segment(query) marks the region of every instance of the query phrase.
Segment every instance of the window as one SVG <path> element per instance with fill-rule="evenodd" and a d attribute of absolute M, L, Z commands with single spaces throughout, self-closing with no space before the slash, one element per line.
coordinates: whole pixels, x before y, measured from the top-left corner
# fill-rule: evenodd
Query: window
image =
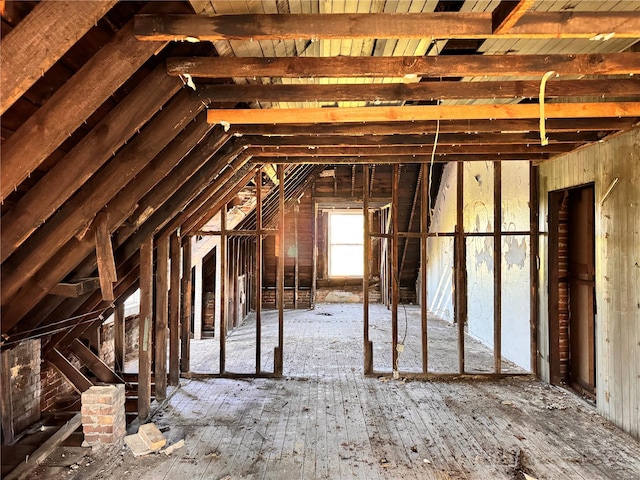
<path fill-rule="evenodd" d="M 341 212 L 329 212 L 329 219 L 328 233 L 329 239 L 329 277 L 363 277 L 363 258 L 364 252 L 363 235 L 364 229 L 363 216 L 361 211 L 355 212 L 351 213 Z"/>

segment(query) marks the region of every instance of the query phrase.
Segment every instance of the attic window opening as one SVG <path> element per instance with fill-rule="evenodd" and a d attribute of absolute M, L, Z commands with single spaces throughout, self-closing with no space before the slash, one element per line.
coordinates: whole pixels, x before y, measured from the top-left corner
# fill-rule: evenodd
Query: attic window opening
<path fill-rule="evenodd" d="M 364 225 L 362 211 L 361 210 L 329 212 L 328 232 L 329 242 L 328 254 L 329 260 L 329 277 L 362 277 L 364 269 L 363 254 L 364 256 Z"/>

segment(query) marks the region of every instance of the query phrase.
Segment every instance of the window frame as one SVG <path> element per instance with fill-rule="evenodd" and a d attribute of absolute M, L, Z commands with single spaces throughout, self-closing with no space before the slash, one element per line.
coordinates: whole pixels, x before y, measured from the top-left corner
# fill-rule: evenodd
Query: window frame
<path fill-rule="evenodd" d="M 327 275 L 328 279 L 362 279 L 364 275 L 364 226 L 363 209 L 341 209 L 339 210 L 332 210 L 328 211 L 327 224 L 327 250 L 326 254 L 327 260 Z M 355 275 L 333 274 L 332 271 L 332 250 L 334 245 L 341 246 L 358 246 L 362 248 L 361 263 L 361 272 Z M 336 243 L 332 242 L 332 216 L 359 216 L 363 221 L 363 227 L 362 234 L 358 243 Z"/>

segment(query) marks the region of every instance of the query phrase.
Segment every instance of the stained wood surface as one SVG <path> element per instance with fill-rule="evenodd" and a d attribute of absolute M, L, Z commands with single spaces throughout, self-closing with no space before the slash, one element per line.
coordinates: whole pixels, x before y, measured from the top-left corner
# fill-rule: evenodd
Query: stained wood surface
<path fill-rule="evenodd" d="M 252 101 L 277 102 L 348 101 L 392 101 L 497 98 L 533 98 L 539 95 L 540 81 L 499 81 L 465 82 L 440 81 L 436 82 L 371 84 L 325 84 L 253 84 L 199 85 L 195 94 L 200 98 L 211 102 Z M 624 78 L 607 80 L 559 80 L 547 82 L 544 95 L 548 98 L 570 96 L 600 96 L 604 98 L 636 95 L 640 94 L 640 80 L 635 78 Z"/>
<path fill-rule="evenodd" d="M 208 109 L 207 114 L 207 121 L 213 124 L 228 123 L 232 125 L 241 124 L 283 124 L 318 123 L 341 123 L 422 121 L 449 120 L 516 119 L 540 118 L 540 106 L 533 104 L 494 104 L 496 105 L 412 106 L 392 107 L 312 108 L 288 109 Z M 548 104 L 544 107 L 546 118 L 569 118 L 574 117 L 591 118 L 614 117 L 640 117 L 640 102 L 602 102 L 600 103 L 582 103 Z"/>
<path fill-rule="evenodd" d="M 29 15 L 15 28 L 2 39 L 3 44 L 0 56 L 2 67 L 0 74 L 0 114 L 5 112 L 23 94 L 81 37 L 117 2 L 113 0 L 89 2 L 66 1 L 62 2 L 40 2 Z"/>
<path fill-rule="evenodd" d="M 135 34 L 139 40 L 189 41 L 249 40 L 352 39 L 420 39 L 426 37 L 442 39 L 465 38 L 522 37 L 527 38 L 588 38 L 603 32 L 616 32 L 617 36 L 635 37 L 640 36 L 640 20 L 637 14 L 624 12 L 573 12 L 569 15 L 562 15 L 566 12 L 531 12 L 523 15 L 515 26 L 511 26 L 506 32 L 494 32 L 492 13 L 444 12 L 410 14 L 378 13 L 319 15 L 315 14 L 275 15 L 140 15 L 136 15 Z"/>
<path fill-rule="evenodd" d="M 312 77 L 352 78 L 363 77 L 403 77 L 407 78 L 424 77 L 509 76 L 543 75 L 551 70 L 561 75 L 607 75 L 640 73 L 640 53 L 627 52 L 603 54 L 501 55 L 450 55 L 419 57 L 281 57 L 275 58 L 253 57 L 249 58 L 233 57 L 177 57 L 167 59 L 167 74 L 174 76 L 188 74 L 194 77 L 213 78 L 242 77 L 280 77 L 289 78 Z"/>
<path fill-rule="evenodd" d="M 153 419 L 159 426 L 171 426 L 167 433 L 169 445 L 184 437 L 187 446 L 168 457 L 160 455 L 144 465 L 130 455 L 106 460 L 110 476 L 119 476 L 126 471 L 142 479 L 161 478 L 220 478 L 229 477 L 272 478 L 474 479 L 485 478 L 508 480 L 522 477 L 522 472 L 541 479 L 626 479 L 640 475 L 640 443 L 615 428 L 595 413 L 592 407 L 571 394 L 526 377 L 489 381 L 383 381 L 362 376 L 362 305 L 317 305 L 315 311 L 285 311 L 285 379 L 191 379 L 170 399 L 169 406 Z M 254 356 L 250 348 L 255 326 L 249 321 L 229 335 L 227 349 L 229 368 L 253 370 Z M 455 344 L 455 329 L 429 316 L 436 353 L 431 357 L 433 365 L 456 364 L 455 350 L 438 348 L 443 342 Z M 199 370 L 217 367 L 212 340 L 193 341 L 193 366 Z M 375 341 L 389 334 L 388 311 L 379 304 L 371 306 Z M 265 350 L 277 340 L 277 311 L 265 311 Z M 492 366 L 491 352 L 479 344 L 468 359 L 470 367 L 480 357 L 489 370 Z M 420 309 L 414 306 L 409 309 L 412 332 L 420 333 Z M 405 350 L 405 359 L 421 370 L 421 352 Z M 274 360 L 270 351 L 265 351 L 264 360 Z M 96 472 L 106 465 L 96 464 Z"/>

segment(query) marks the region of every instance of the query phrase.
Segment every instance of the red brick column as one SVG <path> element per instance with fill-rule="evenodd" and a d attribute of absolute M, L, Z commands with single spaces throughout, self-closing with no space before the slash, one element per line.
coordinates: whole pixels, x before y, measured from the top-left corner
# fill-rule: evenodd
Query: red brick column
<path fill-rule="evenodd" d="M 107 386 L 95 386 L 82 393 L 82 422 L 85 441 L 89 446 L 100 445 L 111 445 L 120 441 L 126 434 L 125 399 L 125 385 L 109 385 Z"/>

